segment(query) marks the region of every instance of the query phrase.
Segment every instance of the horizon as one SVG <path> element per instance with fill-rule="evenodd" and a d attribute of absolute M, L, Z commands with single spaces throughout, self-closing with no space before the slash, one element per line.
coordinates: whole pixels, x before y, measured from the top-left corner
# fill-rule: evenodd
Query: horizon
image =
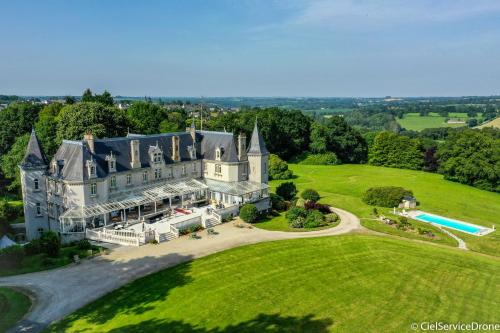
<path fill-rule="evenodd" d="M 343 96 L 336 98 L 429 97 L 495 96 L 500 94 L 500 46 L 496 41 L 500 31 L 500 3 L 492 0 L 466 1 L 442 0 L 438 2 L 427 0 L 416 3 L 399 0 L 384 2 L 359 2 L 351 0 L 327 1 L 240 1 L 219 0 L 208 3 L 199 0 L 143 3 L 108 1 L 67 2 L 60 0 L 41 2 L 31 0 L 12 2 L 0 0 L 0 7 L 6 15 L 0 23 L 0 30 L 9 31 L 0 47 L 3 60 L 0 64 L 0 92 L 7 95 L 38 96 L 79 96 L 87 87 L 96 92 L 107 90 L 121 96 L 174 96 L 178 97 L 209 96 L 215 97 L 320 98 Z"/>

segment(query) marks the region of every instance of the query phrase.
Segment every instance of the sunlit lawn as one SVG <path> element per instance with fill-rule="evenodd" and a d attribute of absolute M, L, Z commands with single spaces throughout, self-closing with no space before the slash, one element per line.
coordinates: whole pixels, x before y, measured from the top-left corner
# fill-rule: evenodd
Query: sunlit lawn
<path fill-rule="evenodd" d="M 12 289 L 4 287 L 0 287 L 0 332 L 4 332 L 22 318 L 28 311 L 31 305 L 31 301 L 27 296 L 22 293 Z"/>

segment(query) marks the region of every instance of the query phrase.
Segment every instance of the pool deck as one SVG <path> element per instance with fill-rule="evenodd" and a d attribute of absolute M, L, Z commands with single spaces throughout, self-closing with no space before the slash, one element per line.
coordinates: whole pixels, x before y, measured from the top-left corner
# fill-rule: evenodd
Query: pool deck
<path fill-rule="evenodd" d="M 445 217 L 435 214 L 418 210 L 413 211 L 408 211 L 405 216 L 407 216 L 413 219 L 427 223 L 431 224 L 440 228 L 446 228 L 458 231 L 472 235 L 477 236 L 482 236 L 486 235 L 495 231 L 494 229 L 474 224 L 463 221 L 457 219 Z M 471 232 L 448 226 L 443 225 L 436 223 L 431 222 L 420 219 L 418 216 L 423 214 L 449 220 L 456 222 L 476 228 L 481 229 L 477 232 Z"/>

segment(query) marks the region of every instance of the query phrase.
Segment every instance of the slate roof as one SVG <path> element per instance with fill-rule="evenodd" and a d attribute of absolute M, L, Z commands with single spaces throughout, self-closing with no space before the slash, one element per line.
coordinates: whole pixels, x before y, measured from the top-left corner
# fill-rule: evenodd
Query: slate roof
<path fill-rule="evenodd" d="M 210 160 L 216 160 L 216 148 L 221 148 L 221 156 L 220 160 L 224 162 L 238 162 L 238 156 L 234 140 L 234 137 L 232 133 L 223 132 L 207 131 L 196 131 L 196 141 L 200 143 L 197 148 L 199 148 L 199 153 L 202 158 Z"/>
<path fill-rule="evenodd" d="M 34 168 L 43 167 L 47 166 L 47 162 L 44 154 L 34 130 L 32 130 L 26 152 L 21 164 L 22 168 Z"/>
<path fill-rule="evenodd" d="M 257 123 L 256 119 L 252 135 L 247 153 L 249 155 L 262 155 L 269 154 L 269 152 L 266 147 L 265 144 L 264 140 L 258 129 Z"/>
<path fill-rule="evenodd" d="M 69 181 L 83 181 L 89 179 L 86 161 L 93 159 L 96 163 L 96 172 L 98 179 L 108 176 L 108 163 L 105 158 L 112 151 L 116 159 L 116 173 L 131 170 L 131 154 L 130 141 L 139 140 L 139 154 L 142 168 L 150 167 L 149 151 L 151 146 L 158 146 L 162 151 L 165 164 L 172 164 L 172 136 L 179 136 L 179 150 L 181 161 L 191 160 L 188 148 L 193 142 L 190 132 L 178 132 L 165 134 L 149 135 L 131 135 L 124 137 L 105 139 L 94 139 L 94 153 L 91 153 L 86 141 L 63 141 L 53 159 L 61 166 L 59 175 L 55 175 L 52 169 L 50 173 L 54 176 L 58 176 Z M 197 158 L 215 160 L 215 151 L 217 146 L 222 149 L 221 162 L 238 162 L 237 152 L 232 133 L 204 131 L 196 131 L 196 138 Z"/>

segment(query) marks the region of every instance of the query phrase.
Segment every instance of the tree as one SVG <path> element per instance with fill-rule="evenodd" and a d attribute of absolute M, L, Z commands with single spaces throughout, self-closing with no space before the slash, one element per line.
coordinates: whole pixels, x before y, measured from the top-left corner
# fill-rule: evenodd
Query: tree
<path fill-rule="evenodd" d="M 478 122 L 476 118 L 470 118 L 467 123 L 468 127 L 472 128 L 473 127 L 477 126 L 478 124 Z"/>
<path fill-rule="evenodd" d="M 405 189 L 401 187 L 389 186 L 383 187 L 377 187 L 369 188 L 364 194 L 362 200 L 366 203 L 370 205 L 385 207 L 397 207 L 401 201 L 405 196 L 411 196 L 413 195 L 412 191 Z"/>
<path fill-rule="evenodd" d="M 316 190 L 312 189 L 304 189 L 306 190 L 302 191 L 301 196 L 304 200 L 307 200 L 315 202 L 319 200 L 320 199 L 320 195 L 319 194 Z"/>
<path fill-rule="evenodd" d="M 422 154 L 420 141 L 416 139 L 411 139 L 405 136 L 401 136 L 390 132 L 381 132 L 376 137 L 373 144 L 370 148 L 369 159 L 369 164 L 380 166 L 418 170 L 422 168 L 423 162 L 423 154 Z"/>
<path fill-rule="evenodd" d="M 100 103 L 107 106 L 113 106 L 114 102 L 114 101 L 110 93 L 106 90 L 105 90 L 103 94 L 100 95 L 96 94 L 93 95 L 91 90 L 90 89 L 86 89 L 83 94 L 81 100 L 81 102 L 95 102 Z"/>
<path fill-rule="evenodd" d="M 296 185 L 292 182 L 284 182 L 279 185 L 276 189 L 276 194 L 277 194 L 286 200 L 290 200 L 294 198 L 297 192 Z"/>
<path fill-rule="evenodd" d="M 93 94 L 89 88 L 87 88 L 84 92 L 81 99 L 81 102 L 93 102 L 94 100 Z"/>
<path fill-rule="evenodd" d="M 79 103 L 72 105 L 65 106 L 61 111 L 59 117 L 59 121 L 57 125 L 57 134 L 56 138 L 60 143 L 63 139 L 74 140 L 81 140 L 83 136 L 86 132 L 91 131 L 95 136 L 100 138 L 122 136 L 127 133 L 128 122 L 123 111 L 114 107 L 104 106 L 103 104 L 91 102 L 92 103 Z"/>
<path fill-rule="evenodd" d="M 41 106 L 22 102 L 24 103 L 15 103 L 11 104 L 5 109 L 0 111 L 0 156 L 6 153 L 11 147 L 18 137 L 26 133 L 29 133 L 33 127 L 36 120 L 41 109 Z"/>
<path fill-rule="evenodd" d="M 311 143 L 309 148 L 316 153 L 334 152 L 339 159 L 344 163 L 362 163 L 366 161 L 368 148 L 366 142 L 359 132 L 347 124 L 343 118 L 339 116 L 335 116 L 327 120 L 325 124 L 314 123 L 311 128 L 310 139 Z"/>
<path fill-rule="evenodd" d="M 153 134 L 161 132 L 160 128 L 163 123 L 161 122 L 167 119 L 166 111 L 158 105 L 149 102 L 139 101 L 134 103 L 126 110 L 127 117 L 129 121 L 132 126 L 132 130 L 139 133 L 144 134 Z"/>
<path fill-rule="evenodd" d="M 69 96 L 65 96 L 64 101 L 65 99 L 65 104 L 74 104 L 76 103 L 76 99 L 72 96 L 71 96 L 67 95 Z"/>
<path fill-rule="evenodd" d="M 55 232 L 49 231 L 47 231 L 42 233 L 42 235 L 40 239 L 40 244 L 43 252 L 47 254 L 50 257 L 56 258 L 59 254 L 60 249 L 61 245 L 60 240 L 58 236 Z"/>
<path fill-rule="evenodd" d="M 288 169 L 288 164 L 284 161 L 278 156 L 274 154 L 270 154 L 269 159 L 269 177 L 272 181 L 272 179 L 279 180 L 284 180 L 289 179 L 293 177 L 293 173 L 292 171 Z"/>
<path fill-rule="evenodd" d="M 437 154 L 439 161 L 439 171 L 443 174 L 445 179 L 471 185 L 486 190 L 500 192 L 500 140 L 495 133 L 499 130 L 490 131 L 466 129 L 467 130 L 453 132 L 443 144 L 439 146 Z"/>
<path fill-rule="evenodd" d="M 57 128 L 58 117 L 59 113 L 63 107 L 63 104 L 59 103 L 55 103 L 47 105 L 43 108 L 39 115 L 38 120 L 35 125 L 36 134 L 49 161 L 55 153 L 61 142 L 57 140 L 56 136 Z"/>
<path fill-rule="evenodd" d="M 11 191 L 15 192 L 19 192 L 21 187 L 20 173 L 18 165 L 20 164 L 24 157 L 29 140 L 30 136 L 29 134 L 25 134 L 17 138 L 17 139 L 9 151 L 0 158 L 0 165 L 2 172 L 6 178 L 12 180 L 8 188 Z"/>
<path fill-rule="evenodd" d="M 258 216 L 258 211 L 255 205 L 251 204 L 246 204 L 241 207 L 239 215 L 242 220 L 247 223 L 253 223 L 257 220 Z"/>

